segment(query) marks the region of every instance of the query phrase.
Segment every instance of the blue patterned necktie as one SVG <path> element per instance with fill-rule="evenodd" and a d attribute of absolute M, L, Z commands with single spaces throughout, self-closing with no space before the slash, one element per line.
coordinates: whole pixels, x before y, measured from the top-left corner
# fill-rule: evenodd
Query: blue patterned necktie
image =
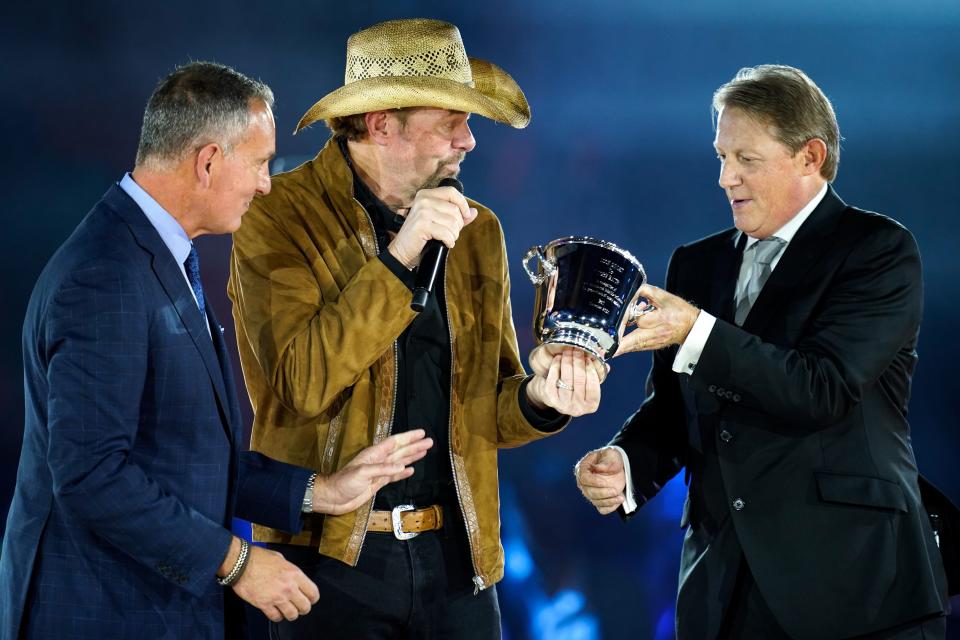
<path fill-rule="evenodd" d="M 746 250 L 754 252 L 754 262 L 742 294 L 737 303 L 735 314 L 735 321 L 738 326 L 742 325 L 765 283 L 772 271 L 771 264 L 774 259 L 786 244 L 786 240 L 772 236 L 755 243 Z"/>
<path fill-rule="evenodd" d="M 195 246 L 191 242 L 191 250 L 184 264 L 185 270 L 189 281 L 195 295 L 198 306 L 205 323 L 206 322 L 205 305 L 204 297 L 200 275 L 200 271 L 198 254 Z"/>

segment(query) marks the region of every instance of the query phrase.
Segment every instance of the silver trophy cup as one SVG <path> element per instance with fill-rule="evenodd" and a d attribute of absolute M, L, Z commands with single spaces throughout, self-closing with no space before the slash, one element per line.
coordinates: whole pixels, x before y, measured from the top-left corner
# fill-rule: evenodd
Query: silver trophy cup
<path fill-rule="evenodd" d="M 546 350 L 551 356 L 568 346 L 581 349 L 603 364 L 603 378 L 609 370 L 607 362 L 616 352 L 625 327 L 637 317 L 654 309 L 650 305 L 637 301 L 637 290 L 646 280 L 644 269 L 638 260 L 627 251 L 609 242 L 585 236 L 572 236 L 553 240 L 543 247 L 533 246 L 523 258 L 523 266 L 536 290 L 533 321 L 533 332 L 538 344 L 531 356 L 531 362 L 538 350 Z"/>

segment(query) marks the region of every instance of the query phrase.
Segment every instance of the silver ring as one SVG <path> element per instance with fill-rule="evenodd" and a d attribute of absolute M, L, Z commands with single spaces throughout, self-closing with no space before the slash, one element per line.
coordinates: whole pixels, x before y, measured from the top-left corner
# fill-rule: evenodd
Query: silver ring
<path fill-rule="evenodd" d="M 574 388 L 559 378 L 556 382 L 556 386 L 560 389 L 570 390 Z"/>

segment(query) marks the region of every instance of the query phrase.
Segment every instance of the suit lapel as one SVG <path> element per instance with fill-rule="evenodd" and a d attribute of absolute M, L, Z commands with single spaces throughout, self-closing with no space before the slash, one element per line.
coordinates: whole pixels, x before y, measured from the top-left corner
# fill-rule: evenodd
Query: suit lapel
<path fill-rule="evenodd" d="M 743 329 L 758 336 L 768 324 L 783 307 L 785 301 L 796 295 L 810 269 L 818 263 L 823 255 L 833 247 L 832 232 L 838 223 L 838 215 L 846 206 L 830 186 L 823 199 L 810 216 L 800 227 L 764 286 L 744 322 Z"/>
<path fill-rule="evenodd" d="M 111 206 L 129 226 L 138 244 L 152 255 L 152 268 L 160 284 L 166 293 L 200 354 L 214 389 L 225 423 L 224 427 L 232 439 L 231 408 L 222 370 L 213 343 L 205 325 L 206 319 L 202 317 L 196 302 L 178 265 L 157 231 L 133 200 L 119 186 L 113 186 L 104 197 L 104 201 Z"/>
<path fill-rule="evenodd" d="M 734 314 L 734 295 L 746 236 L 734 228 L 715 237 L 712 249 L 689 263 L 685 262 L 682 271 L 688 275 L 680 286 L 679 293 L 716 317 L 732 323 Z M 688 376 L 679 376 L 684 393 L 687 415 L 693 417 L 688 422 L 688 435 L 692 448 L 702 452 L 700 427 L 697 416 L 714 414 L 719 408 L 719 400 L 712 394 L 694 393 L 687 388 Z"/>
<path fill-rule="evenodd" d="M 230 406 L 222 373 L 212 340 L 212 330 L 208 333 L 205 319 L 201 314 L 196 302 L 182 273 L 167 250 L 166 255 L 154 254 L 153 268 L 162 286 L 173 303 L 192 340 L 199 351 L 212 384 L 225 421 L 229 421 Z M 226 431 L 232 436 L 231 425 L 225 424 Z"/>
<path fill-rule="evenodd" d="M 714 270 L 709 277 L 711 285 L 709 310 L 721 319 L 732 322 L 735 311 L 734 297 L 743 251 L 746 241 L 746 236 L 739 231 L 733 230 L 728 241 L 723 243 L 714 263 L 706 268 Z"/>
<path fill-rule="evenodd" d="M 208 302 L 206 308 L 211 329 L 211 335 L 224 383 L 227 389 L 234 389 L 234 381 L 229 356 L 224 338 L 224 328 L 219 322 L 211 306 Z M 231 438 L 238 443 L 242 438 L 242 434 L 237 431 L 241 425 L 239 405 L 234 400 L 234 394 L 228 394 L 227 405 L 229 409 L 229 423 L 231 427 Z"/>

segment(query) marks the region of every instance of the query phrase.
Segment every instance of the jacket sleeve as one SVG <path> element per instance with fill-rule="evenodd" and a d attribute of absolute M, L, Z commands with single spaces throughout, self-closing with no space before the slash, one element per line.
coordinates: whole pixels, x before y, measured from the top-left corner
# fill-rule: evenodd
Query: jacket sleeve
<path fill-rule="evenodd" d="M 231 542 L 231 532 L 180 501 L 147 475 L 130 455 L 142 419 L 140 401 L 149 365 L 149 330 L 142 291 L 136 277 L 125 265 L 100 262 L 80 267 L 64 282 L 46 311 L 43 353 L 47 363 L 48 399 L 48 461 L 56 501 L 73 522 L 87 529 L 149 569 L 198 597 L 210 586 Z"/>
<path fill-rule="evenodd" d="M 299 533 L 303 526 L 302 513 L 302 506 L 308 480 L 313 471 L 309 469 L 274 460 L 260 453 L 252 451 L 245 451 L 240 454 L 237 499 L 235 512 L 238 517 L 259 524 L 291 533 Z"/>
<path fill-rule="evenodd" d="M 621 447 L 629 458 L 635 497 L 639 506 L 650 500 L 686 465 L 687 439 L 687 427 L 682 393 L 678 374 L 671 370 L 677 347 L 654 351 L 652 366 L 647 378 L 645 389 L 646 397 L 639 409 L 629 417 L 609 444 Z M 682 249 L 678 249 L 670 259 L 665 286 L 668 291 L 675 290 Z"/>
<path fill-rule="evenodd" d="M 920 255 L 913 236 L 900 225 L 879 217 L 855 242 L 818 304 L 802 337 L 789 348 L 766 342 L 736 326 L 718 319 L 689 382 L 692 389 L 706 393 L 710 384 L 719 385 L 740 396 L 739 405 L 812 431 L 830 426 L 846 416 L 899 358 L 900 363 L 911 361 L 922 312 L 922 279 Z M 909 389 L 897 389 L 894 395 L 906 397 Z M 900 378 L 909 379 L 908 370 Z"/>
<path fill-rule="evenodd" d="M 528 378 L 521 363 L 510 301 L 510 282 L 505 243 L 500 225 L 496 223 L 496 228 L 499 233 L 499 242 L 501 254 L 500 264 L 503 300 L 500 322 L 500 342 L 498 396 L 498 445 L 502 448 L 514 447 L 558 433 L 572 420 L 569 416 L 562 416 L 559 424 L 551 423 L 543 430 L 534 427 L 525 416 L 520 405 L 519 394 L 524 391 L 524 381 Z"/>
<path fill-rule="evenodd" d="M 381 260 L 375 259 L 356 265 L 341 264 L 342 257 L 334 251 L 322 256 L 320 264 L 310 264 L 286 230 L 272 218 L 261 203 L 256 203 L 234 236 L 229 291 L 234 303 L 234 319 L 241 325 L 268 383 L 282 403 L 301 416 L 310 417 L 321 414 L 346 389 L 352 386 L 393 343 L 415 316 L 409 305 L 411 291 Z M 354 273 L 347 282 L 338 282 L 334 273 Z"/>

